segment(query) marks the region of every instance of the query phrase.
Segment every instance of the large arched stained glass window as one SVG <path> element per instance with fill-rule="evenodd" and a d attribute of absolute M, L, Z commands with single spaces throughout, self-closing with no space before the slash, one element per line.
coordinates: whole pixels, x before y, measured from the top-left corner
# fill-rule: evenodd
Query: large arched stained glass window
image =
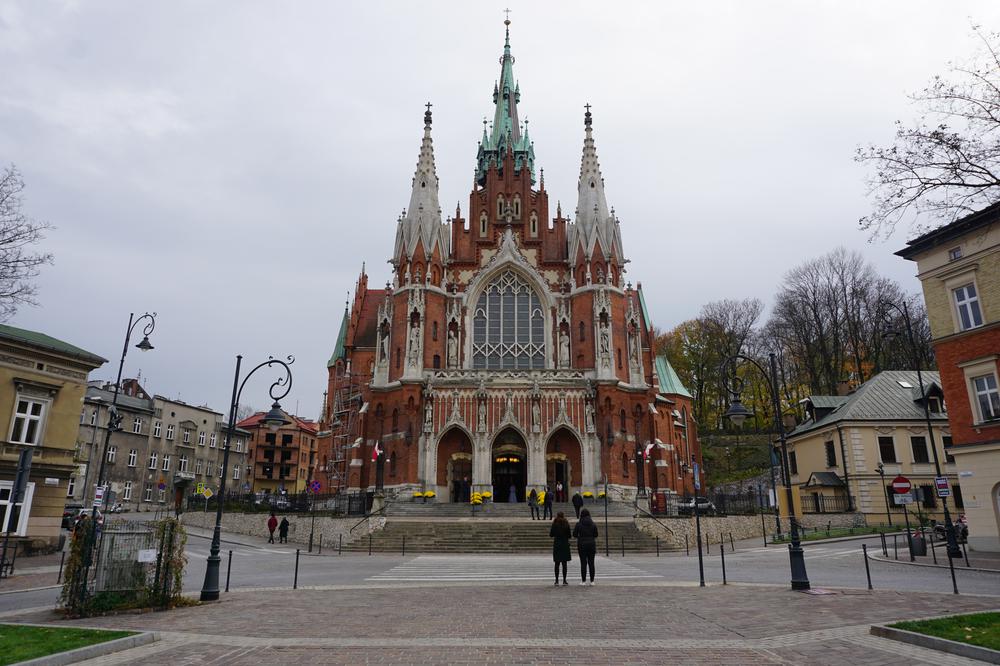
<path fill-rule="evenodd" d="M 486 288 L 478 299 L 473 318 L 473 343 L 472 356 L 474 369 L 531 369 L 544 367 L 545 351 L 545 331 L 543 315 L 539 297 L 529 285 L 515 273 L 508 270 L 496 277 Z"/>

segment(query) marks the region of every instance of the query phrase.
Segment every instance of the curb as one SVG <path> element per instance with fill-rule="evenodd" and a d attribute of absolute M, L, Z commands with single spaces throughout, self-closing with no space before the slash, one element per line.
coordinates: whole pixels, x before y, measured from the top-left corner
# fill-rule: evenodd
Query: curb
<path fill-rule="evenodd" d="M 811 545 L 852 541 L 871 538 L 879 539 L 879 533 L 869 533 L 869 534 L 840 537 L 833 537 L 825 539 L 819 539 L 804 541 L 799 541 L 804 549 Z M 768 546 L 787 546 L 790 542 L 785 541 L 778 543 L 771 541 Z M 884 534 L 888 537 L 895 535 L 904 535 L 906 532 L 887 532 Z"/>
<path fill-rule="evenodd" d="M 870 631 L 872 635 L 887 639 L 894 640 L 967 658 L 994 664 L 1000 664 L 1000 651 L 909 631 L 899 629 L 883 625 L 872 625 Z"/>
<path fill-rule="evenodd" d="M 869 559 L 876 561 L 893 564 L 903 564 L 911 566 L 944 569 L 950 569 L 947 565 L 904 561 L 870 554 Z M 1000 570 L 995 569 L 959 566 L 955 565 L 954 568 L 957 571 L 967 571 L 987 573 L 995 573 L 1000 574 Z"/>
<path fill-rule="evenodd" d="M 8 590 L 0 591 L 0 595 L 5 595 L 22 593 L 40 591 L 52 589 L 57 589 L 63 587 L 62 583 L 57 585 L 43 586 L 31 588 L 27 588 L 18 590 Z"/>
<path fill-rule="evenodd" d="M 135 635 L 96 644 L 20 662 L 17 663 L 21 666 L 62 666 L 146 645 L 159 640 L 159 634 L 155 632 L 142 632 Z M 52 625 L 26 625 L 30 626 L 41 626 L 52 629 Z"/>

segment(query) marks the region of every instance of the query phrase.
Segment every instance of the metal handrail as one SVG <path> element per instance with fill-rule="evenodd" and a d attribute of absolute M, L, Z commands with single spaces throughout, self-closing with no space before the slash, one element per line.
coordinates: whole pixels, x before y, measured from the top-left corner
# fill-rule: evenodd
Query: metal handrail
<path fill-rule="evenodd" d="M 643 507 L 639 506 L 639 498 L 637 494 L 636 496 L 631 502 L 632 506 L 639 512 L 642 512 L 647 517 L 653 520 L 670 533 L 675 536 L 675 532 L 646 509 Z M 609 486 L 607 491 L 613 491 L 619 494 L 624 499 L 626 499 L 624 492 L 617 488 Z"/>
<path fill-rule="evenodd" d="M 352 534 L 355 529 L 363 523 L 372 517 L 380 514 L 384 514 L 390 503 L 396 500 L 386 497 L 381 509 L 367 513 L 349 530 L 349 534 Z"/>

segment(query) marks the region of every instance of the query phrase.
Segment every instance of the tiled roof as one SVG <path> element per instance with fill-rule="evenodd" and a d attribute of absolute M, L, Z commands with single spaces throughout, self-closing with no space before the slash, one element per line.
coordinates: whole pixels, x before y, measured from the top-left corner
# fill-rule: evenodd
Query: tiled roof
<path fill-rule="evenodd" d="M 108 361 L 102 357 L 75 346 L 42 333 L 0 324 L 0 338 L 32 345 L 47 350 L 70 356 L 98 367 Z"/>
<path fill-rule="evenodd" d="M 296 425 L 301 430 L 314 434 L 318 433 L 318 424 L 314 422 L 288 413 L 283 411 L 282 413 Z M 236 425 L 237 428 L 248 429 L 257 428 L 260 422 L 267 412 L 258 412 L 240 421 Z"/>
<path fill-rule="evenodd" d="M 952 241 L 957 238 L 976 229 L 996 223 L 1000 217 L 1000 201 L 963 217 L 949 224 L 937 228 L 907 242 L 907 247 L 894 253 L 906 259 L 912 259 L 918 253 Z"/>
<path fill-rule="evenodd" d="M 815 421 L 807 420 L 792 431 L 788 436 L 795 436 L 840 422 L 849 421 L 920 421 L 924 419 L 923 405 L 917 401 L 919 397 L 917 371 L 884 371 L 863 384 L 832 411 Z M 933 384 L 940 387 L 939 373 L 934 371 L 922 371 L 925 390 Z M 941 423 L 947 423 L 947 414 L 930 412 L 932 420 Z M 830 401 L 838 396 L 811 396 L 810 400 L 817 399 Z"/>
<path fill-rule="evenodd" d="M 345 308 L 334 350 L 328 362 L 327 367 L 333 366 L 338 359 L 344 358 L 345 354 L 345 342 L 349 325 L 349 313 Z"/>
<path fill-rule="evenodd" d="M 661 393 L 668 394 L 675 394 L 691 398 L 692 396 L 684 386 L 665 355 L 661 354 L 655 357 L 655 368 Z"/>
<path fill-rule="evenodd" d="M 824 487 L 840 487 L 844 486 L 844 482 L 838 474 L 834 472 L 813 472 L 805 485 L 809 487 L 819 486 Z"/>
<path fill-rule="evenodd" d="M 849 398 L 847 396 L 810 395 L 808 399 L 816 409 L 834 409 L 845 403 Z"/>
<path fill-rule="evenodd" d="M 364 296 L 358 321 L 354 332 L 353 339 L 344 342 L 353 347 L 372 348 L 376 345 L 377 337 L 377 325 L 378 309 L 386 294 L 386 289 L 373 289 L 367 291 Z"/>
<path fill-rule="evenodd" d="M 144 399 L 127 395 L 119 391 L 117 403 L 122 409 L 134 409 L 153 412 L 153 401 L 150 399 Z M 102 404 L 110 405 L 113 399 L 113 390 L 92 386 L 88 386 L 86 390 L 86 395 L 85 399 L 88 401 L 100 400 Z"/>

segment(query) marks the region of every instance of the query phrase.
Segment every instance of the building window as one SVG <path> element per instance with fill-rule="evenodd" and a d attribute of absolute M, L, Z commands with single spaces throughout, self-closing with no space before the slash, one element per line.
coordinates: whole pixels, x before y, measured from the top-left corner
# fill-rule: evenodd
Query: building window
<path fill-rule="evenodd" d="M 152 502 L 152 485 L 148 483 L 144 487 L 144 498 L 143 498 L 145 502 Z"/>
<path fill-rule="evenodd" d="M 167 427 L 166 432 L 166 439 L 172 441 L 174 438 L 174 425 L 170 423 Z"/>
<path fill-rule="evenodd" d="M 141 434 L 142 424 L 142 419 L 139 417 L 135 417 L 133 421 L 133 428 L 132 432 L 135 434 Z"/>
<path fill-rule="evenodd" d="M 502 218 L 504 214 L 504 199 L 502 195 L 498 195 L 497 204 L 497 217 Z"/>
<path fill-rule="evenodd" d="M 31 481 L 27 485 L 22 501 L 12 505 L 11 498 L 13 481 L 0 481 L 0 514 L 1 526 L 9 526 L 11 536 L 26 536 L 27 525 L 30 512 L 35 484 Z"/>
<path fill-rule="evenodd" d="M 157 438 L 161 437 L 161 433 L 162 423 L 159 421 L 155 421 L 153 428 L 153 436 Z"/>
<path fill-rule="evenodd" d="M 927 398 L 928 402 L 928 411 L 935 413 L 943 413 L 944 411 L 942 400 L 936 396 L 930 396 Z"/>
<path fill-rule="evenodd" d="M 975 395 L 979 410 L 980 421 L 985 421 L 994 420 L 1000 418 L 1000 392 L 998 392 L 997 378 L 996 374 L 991 374 L 973 377 L 972 382 L 975 391 Z"/>
<path fill-rule="evenodd" d="M 203 472 L 204 464 L 202 459 L 195 459 L 195 474 L 200 476 Z"/>
<path fill-rule="evenodd" d="M 624 477 L 629 477 L 629 462 L 628 457 L 626 453 L 622 453 L 621 457 L 622 473 Z"/>
<path fill-rule="evenodd" d="M 521 213 L 521 203 L 519 195 L 515 195 L 513 199 L 513 217 L 516 219 L 520 219 Z"/>
<path fill-rule="evenodd" d="M 953 499 L 954 499 L 955 507 L 958 509 L 964 509 L 964 503 L 961 488 L 959 484 L 955 484 L 951 486 Z"/>
<path fill-rule="evenodd" d="M 788 461 L 790 474 L 797 475 L 798 473 L 797 460 L 796 453 L 793 451 L 788 453 Z"/>
<path fill-rule="evenodd" d="M 948 257 L 949 261 L 954 261 L 962 258 L 962 250 L 960 246 L 952 248 L 948 251 Z"/>
<path fill-rule="evenodd" d="M 878 436 L 878 444 L 881 462 L 886 463 L 897 463 L 893 437 L 889 436 Z"/>
<path fill-rule="evenodd" d="M 282 439 L 281 443 L 282 447 L 288 446 L 293 443 L 293 435 L 288 433 L 282 433 Z"/>
<path fill-rule="evenodd" d="M 438 338 L 438 322 L 434 321 L 432 324 L 432 340 L 437 342 Z"/>
<path fill-rule="evenodd" d="M 919 488 L 920 499 L 924 508 L 935 508 L 937 503 L 936 498 L 935 487 L 932 485 L 921 485 Z"/>
<path fill-rule="evenodd" d="M 114 464 L 116 459 L 116 446 L 108 446 L 106 452 L 106 460 L 108 464 Z"/>
<path fill-rule="evenodd" d="M 392 432 L 398 432 L 399 418 L 399 414 L 398 409 L 394 409 L 392 413 L 391 422 Z"/>
<path fill-rule="evenodd" d="M 237 464 L 233 466 L 233 480 L 237 482 L 240 478 L 240 466 L 241 465 Z"/>
<path fill-rule="evenodd" d="M 960 330 L 963 331 L 982 326 L 983 323 L 980 305 L 975 286 L 973 283 L 969 283 L 953 290 L 956 308 L 959 320 Z"/>
<path fill-rule="evenodd" d="M 199 431 L 198 444 L 200 446 L 204 446 L 206 441 L 206 435 L 205 431 Z"/>
<path fill-rule="evenodd" d="M 218 474 L 219 478 L 222 478 L 224 474 L 224 468 L 222 464 L 223 463 L 220 463 L 218 469 Z"/>
<path fill-rule="evenodd" d="M 217 438 L 217 434 L 214 432 L 210 434 L 209 443 L 210 448 L 215 448 L 216 446 Z"/>
<path fill-rule="evenodd" d="M 929 463 L 930 460 L 925 436 L 910 436 L 913 459 L 913 463 Z"/>
<path fill-rule="evenodd" d="M 156 452 L 152 452 L 150 455 L 148 465 L 148 469 L 153 470 L 157 469 L 158 456 Z"/>
<path fill-rule="evenodd" d="M 626 433 L 627 426 L 626 423 L 626 413 L 623 408 L 620 412 L 620 430 L 623 434 Z"/>
<path fill-rule="evenodd" d="M 188 472 L 188 459 L 186 455 L 181 455 L 179 458 L 178 468 L 178 472 Z"/>
<path fill-rule="evenodd" d="M 585 339 L 585 324 L 581 321 L 578 326 L 579 334 L 579 341 L 584 343 Z"/>
<path fill-rule="evenodd" d="M 161 488 L 159 489 L 158 490 L 158 502 L 162 504 L 163 503 L 165 503 L 166 496 L 165 492 L 165 488 Z"/>
<path fill-rule="evenodd" d="M 828 468 L 837 467 L 835 446 L 833 441 L 826 441 L 824 444 L 825 448 L 826 460 L 826 465 Z"/>
<path fill-rule="evenodd" d="M 617 348 L 616 350 L 617 354 L 617 368 L 620 369 L 622 368 L 622 357 L 621 348 Z"/>
<path fill-rule="evenodd" d="M 473 369 L 524 369 L 544 367 L 545 353 L 545 327 L 539 296 L 517 273 L 507 270 L 493 279 L 478 298 L 473 321 Z"/>
<path fill-rule="evenodd" d="M 441 365 L 441 359 L 440 355 L 436 354 L 433 357 L 432 365 L 434 369 L 440 369 Z"/>
<path fill-rule="evenodd" d="M 532 212 L 530 219 L 530 234 L 533 236 L 537 236 L 538 232 L 538 218 L 536 213 Z"/>
<path fill-rule="evenodd" d="M 183 434 L 182 443 L 185 444 L 190 444 L 191 438 L 191 431 L 187 429 L 183 429 Z"/>
<path fill-rule="evenodd" d="M 18 443 L 29 445 L 35 445 L 39 443 L 45 404 L 40 401 L 19 396 L 16 402 L 16 406 L 9 442 Z"/>
<path fill-rule="evenodd" d="M 212 461 L 206 461 L 206 469 L 205 473 L 207 477 L 213 476 L 214 470 L 214 465 Z"/>
<path fill-rule="evenodd" d="M 170 456 L 165 454 L 162 460 L 162 471 L 170 471 L 170 466 L 171 460 Z"/>
<path fill-rule="evenodd" d="M 400 347 L 397 347 L 396 352 L 396 361 L 395 365 L 397 370 L 400 368 L 401 362 L 401 358 L 402 356 Z"/>
<path fill-rule="evenodd" d="M 942 435 L 942 445 L 945 451 L 945 462 L 951 464 L 955 463 L 955 457 L 948 451 L 952 446 L 953 442 L 952 437 L 947 435 Z"/>
<path fill-rule="evenodd" d="M 481 237 L 485 237 L 487 233 L 488 223 L 488 217 L 486 212 L 482 212 L 480 218 L 480 222 L 479 233 Z"/>
<path fill-rule="evenodd" d="M 94 408 L 91 413 L 90 424 L 92 426 L 96 425 L 97 421 L 98 413 L 98 408 Z"/>
<path fill-rule="evenodd" d="M 127 462 L 128 467 L 132 468 L 136 467 L 137 461 L 137 453 L 138 453 L 136 449 L 131 449 L 128 456 L 128 464 Z"/>
<path fill-rule="evenodd" d="M 68 483 L 66 496 L 71 497 L 75 494 L 76 476 L 70 476 Z"/>
<path fill-rule="evenodd" d="M 133 481 L 126 481 L 124 484 L 122 499 L 129 502 L 132 498 Z"/>

